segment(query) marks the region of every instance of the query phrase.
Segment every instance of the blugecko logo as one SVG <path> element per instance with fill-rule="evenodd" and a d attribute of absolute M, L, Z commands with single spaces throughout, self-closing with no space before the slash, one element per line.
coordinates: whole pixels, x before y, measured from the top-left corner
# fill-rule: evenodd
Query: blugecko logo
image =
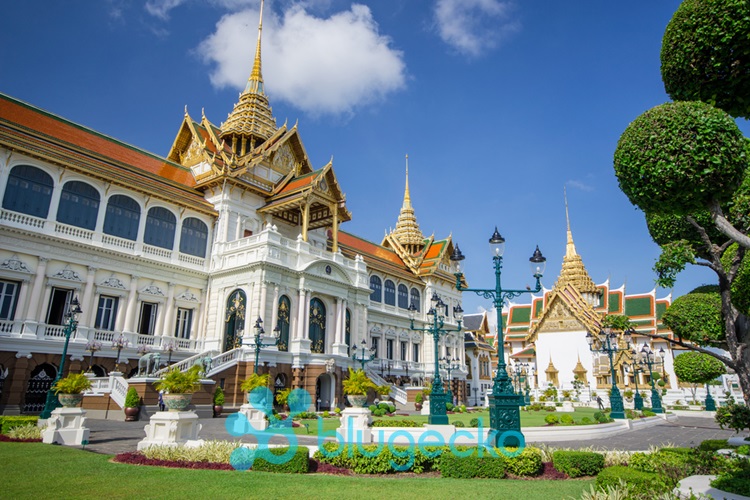
<path fill-rule="evenodd" d="M 399 464 L 391 460 L 390 465 L 395 471 L 405 471 L 412 467 L 417 450 L 426 457 L 435 458 L 447 450 L 452 454 L 459 457 L 469 456 L 476 452 L 480 456 L 498 457 L 498 451 L 508 457 L 514 457 L 522 453 L 525 447 L 524 434 L 514 430 L 505 431 L 498 436 L 497 431 L 489 429 L 486 438 L 481 418 L 476 432 L 458 428 L 447 440 L 441 433 L 433 429 L 413 433 L 405 429 L 399 429 L 386 435 L 385 429 L 377 428 L 375 442 L 363 443 L 362 431 L 353 432 L 353 416 L 347 416 L 347 437 L 335 430 L 325 432 L 322 418 L 317 416 L 317 443 L 321 454 L 332 459 L 346 452 L 351 458 L 356 451 L 366 457 L 375 457 L 386 447 L 396 458 L 409 458 L 405 463 Z M 297 452 L 298 446 L 297 437 L 291 429 L 294 416 L 307 411 L 312 403 L 312 396 L 303 389 L 293 389 L 288 398 L 290 413 L 287 419 L 283 420 L 274 415 L 272 409 L 272 392 L 266 388 L 256 388 L 250 394 L 249 401 L 250 411 L 230 415 L 226 420 L 225 426 L 229 434 L 236 437 L 251 435 L 257 439 L 256 449 L 241 447 L 234 450 L 230 457 L 230 464 L 237 470 L 249 470 L 258 457 L 272 464 L 282 464 L 291 460 Z M 270 451 L 269 442 L 275 436 L 283 436 L 288 445 L 287 451 L 279 456 Z M 268 428 L 264 430 L 254 428 L 252 420 L 258 420 L 264 417 L 268 419 Z M 494 443 L 512 443 L 516 446 L 495 448 Z M 325 442 L 325 438 L 335 438 L 335 442 Z M 247 418 L 246 413 L 251 415 L 251 420 Z"/>

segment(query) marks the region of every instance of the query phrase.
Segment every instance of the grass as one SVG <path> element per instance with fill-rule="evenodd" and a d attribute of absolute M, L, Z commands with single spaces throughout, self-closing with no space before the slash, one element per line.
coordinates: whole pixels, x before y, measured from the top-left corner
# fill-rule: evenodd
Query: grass
<path fill-rule="evenodd" d="M 136 498 L 140 499 L 229 498 L 347 498 L 370 499 L 422 497 L 426 494 L 435 499 L 454 499 L 469 487 L 473 498 L 516 498 L 553 500 L 557 499 L 580 498 L 582 492 L 588 489 L 593 480 L 466 480 L 411 476 L 365 477 L 330 476 L 321 474 L 294 475 L 254 472 L 195 470 L 134 466 L 109 462 L 111 457 L 71 448 L 35 443 L 0 443 L 0 461 L 3 465 L 3 498 L 23 499 L 52 494 L 57 498 L 93 499 L 106 498 L 110 500 Z"/>
<path fill-rule="evenodd" d="M 460 420 L 467 428 L 472 418 L 478 418 L 482 419 L 482 424 L 485 428 L 489 427 L 489 413 L 486 409 L 478 412 L 449 414 L 448 417 L 450 424 Z M 543 419 L 551 412 L 543 411 L 521 411 L 521 427 L 538 427 L 547 425 Z M 295 434 L 310 435 L 317 435 L 319 423 L 314 419 L 300 420 L 303 425 L 302 427 L 297 427 L 293 429 Z M 420 423 L 426 424 L 428 421 L 428 416 L 424 415 L 418 415 L 402 416 L 396 415 L 392 417 L 377 417 L 373 418 L 374 421 L 381 420 L 411 420 Z M 580 422 L 582 418 L 587 417 L 593 421 L 593 416 L 598 410 L 594 408 L 576 408 L 574 413 L 567 413 L 573 417 L 576 422 Z M 332 431 L 337 430 L 340 424 L 339 418 L 326 418 L 322 420 L 322 429 L 328 435 L 332 435 Z M 565 413 L 556 413 L 559 417 Z M 307 429 L 303 424 L 307 424 Z"/>

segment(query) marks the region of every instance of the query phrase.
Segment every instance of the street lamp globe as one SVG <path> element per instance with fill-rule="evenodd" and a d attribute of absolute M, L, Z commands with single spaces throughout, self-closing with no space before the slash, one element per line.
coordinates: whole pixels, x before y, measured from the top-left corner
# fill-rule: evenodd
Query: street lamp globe
<path fill-rule="evenodd" d="M 546 265 L 546 258 L 542 254 L 537 244 L 535 251 L 534 251 L 532 256 L 529 260 L 531 265 L 532 273 L 534 277 L 543 276 Z"/>
<path fill-rule="evenodd" d="M 463 262 L 465 257 L 460 250 L 459 246 L 456 243 L 453 253 L 451 254 L 450 259 L 453 263 L 454 273 L 459 274 L 463 273 Z"/>
<path fill-rule="evenodd" d="M 496 226 L 493 234 L 489 240 L 490 248 L 493 258 L 498 258 L 503 256 L 504 250 L 505 240 L 500 234 Z"/>

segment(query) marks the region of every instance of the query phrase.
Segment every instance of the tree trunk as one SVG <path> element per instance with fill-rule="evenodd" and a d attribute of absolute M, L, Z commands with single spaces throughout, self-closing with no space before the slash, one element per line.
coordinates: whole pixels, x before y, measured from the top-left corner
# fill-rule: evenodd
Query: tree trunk
<path fill-rule="evenodd" d="M 739 313 L 732 303 L 731 298 L 731 287 L 729 281 L 719 276 L 719 286 L 722 303 L 722 311 L 725 322 L 726 342 L 729 354 L 734 362 L 732 367 L 737 375 L 745 404 L 750 406 L 750 358 L 746 342 L 750 328 L 747 316 Z"/>

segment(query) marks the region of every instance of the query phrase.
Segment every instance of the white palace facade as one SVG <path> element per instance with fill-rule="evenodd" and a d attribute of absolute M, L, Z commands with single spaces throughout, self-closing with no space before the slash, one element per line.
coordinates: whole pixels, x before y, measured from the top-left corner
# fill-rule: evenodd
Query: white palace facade
<path fill-rule="evenodd" d="M 0 93 L 0 412 L 37 414 L 60 364 L 65 332 L 65 314 L 75 296 L 83 309 L 70 340 L 65 372 L 87 370 L 109 379 L 98 387 L 119 403 L 130 376 L 137 372 L 139 351 L 160 352 L 162 365 L 169 359 L 185 368 L 199 359 L 212 358 L 208 377 L 227 391 L 227 407 L 242 404 L 239 382 L 254 371 L 256 320 L 262 320 L 264 345 L 272 342 L 271 331 L 279 329 L 279 345 L 261 348 L 258 371 L 270 373 L 276 390 L 289 387 L 309 390 L 321 410 L 344 404 L 340 385 L 349 368 L 361 366 L 352 357 L 356 345 L 375 349 L 375 358 L 366 368 L 377 382 L 391 384 L 395 400 L 406 403 L 405 385 L 418 385 L 431 376 L 434 359 L 431 336 L 410 330 L 408 306 L 418 307 L 417 326 L 424 327 L 430 297 L 436 292 L 451 310 L 462 301 L 449 268 L 452 240 L 422 235 L 411 205 L 407 173 L 404 201 L 395 228 L 378 244 L 341 230 L 352 217 L 331 163 L 315 169 L 307 155 L 297 126 L 277 125 L 262 84 L 260 36 L 248 84 L 224 122 L 219 126 L 186 113 L 167 157 L 152 154 Z M 455 332 L 444 339 L 440 356 L 464 360 L 464 334 Z M 463 401 L 465 368 L 453 372 L 454 392 Z M 138 389 L 148 401 L 153 390 L 147 383 Z M 455 328 L 456 319 L 448 316 L 447 325 Z"/>

